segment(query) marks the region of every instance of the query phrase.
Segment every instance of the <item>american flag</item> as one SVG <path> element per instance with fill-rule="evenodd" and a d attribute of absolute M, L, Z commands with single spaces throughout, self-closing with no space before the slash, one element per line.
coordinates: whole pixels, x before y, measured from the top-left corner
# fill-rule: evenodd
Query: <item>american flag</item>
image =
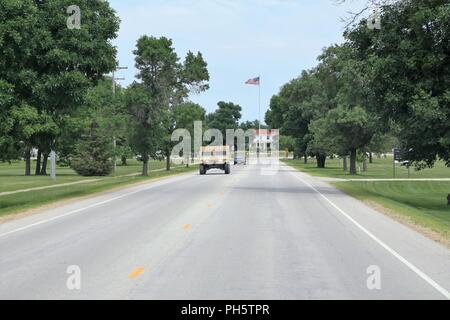
<path fill-rule="evenodd" d="M 254 85 L 260 85 L 260 77 L 256 77 L 258 78 L 249 79 L 249 80 L 245 82 L 245 84 Z"/>

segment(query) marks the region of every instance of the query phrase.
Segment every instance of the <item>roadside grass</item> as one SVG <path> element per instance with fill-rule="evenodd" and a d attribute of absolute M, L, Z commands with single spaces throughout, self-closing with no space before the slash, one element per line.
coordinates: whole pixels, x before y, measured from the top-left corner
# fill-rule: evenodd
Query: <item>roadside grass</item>
<path fill-rule="evenodd" d="M 117 165 L 116 172 L 110 176 L 118 176 L 125 175 L 129 174 L 142 173 L 142 162 L 141 162 L 137 160 L 133 159 L 127 161 L 127 165 L 123 166 L 118 163 Z M 154 160 L 150 160 L 149 163 L 149 170 L 154 170 L 163 169 L 167 166 L 165 161 Z M 172 168 L 176 166 L 172 164 Z"/>
<path fill-rule="evenodd" d="M 35 208 L 52 203 L 57 201 L 80 197 L 116 188 L 160 178 L 197 170 L 197 166 L 191 166 L 188 168 L 179 166 L 174 168 L 170 171 L 159 171 L 149 172 L 149 177 L 136 176 L 120 177 L 107 177 L 99 181 L 86 184 L 73 185 L 69 186 L 65 186 L 47 190 L 43 190 L 6 195 L 0 197 L 0 218 L 5 216 Z"/>
<path fill-rule="evenodd" d="M 450 192 L 450 182 L 444 181 L 354 181 L 350 182 L 337 182 L 333 183 L 337 188 L 358 199 L 368 202 L 374 202 L 389 210 L 388 211 L 407 219 L 411 224 L 426 228 L 441 235 L 448 242 L 450 242 L 450 206 L 447 205 L 446 197 Z"/>
<path fill-rule="evenodd" d="M 343 165 L 342 160 L 336 159 L 327 159 L 326 164 L 326 168 L 323 169 L 317 168 L 315 159 L 309 159 L 309 163 L 305 165 L 302 160 L 285 160 L 283 161 L 299 170 L 315 176 L 336 178 L 349 179 L 393 179 L 393 168 L 392 157 L 384 158 L 373 157 L 373 164 L 368 164 L 368 172 L 361 172 L 356 175 L 351 175 L 348 173 L 343 171 Z M 410 178 L 450 178 L 450 168 L 446 167 L 443 162 L 438 161 L 433 168 L 428 168 L 417 172 L 412 166 L 410 169 Z M 408 171 L 406 167 L 396 164 L 396 178 L 403 179 L 408 179 Z M 362 164 L 358 163 L 357 167 L 362 167 Z"/>
<path fill-rule="evenodd" d="M 57 176 L 56 180 L 52 180 L 47 176 L 32 176 L 28 177 L 24 176 L 25 166 L 25 161 L 15 161 L 11 163 L 0 163 L 0 193 L 10 191 L 55 185 L 79 181 L 102 178 L 104 177 L 83 177 L 78 175 L 70 168 L 57 166 L 56 171 Z M 117 171 L 113 174 L 109 177 L 132 174 L 141 172 L 142 168 L 142 163 L 136 160 L 128 160 L 128 166 L 117 165 Z M 149 165 L 149 170 L 155 170 L 165 168 L 165 161 L 151 161 Z M 35 160 L 32 165 L 32 171 L 34 174 Z"/>
<path fill-rule="evenodd" d="M 450 246 L 450 208 L 447 204 L 447 196 L 450 192 L 450 181 L 346 181 L 332 182 L 333 185 L 347 194 L 363 201 L 398 220 L 409 225 L 433 239 Z M 317 168 L 315 162 L 311 159 L 309 164 L 305 165 L 302 160 L 288 160 L 284 162 L 299 170 L 314 176 L 347 179 L 392 179 L 392 158 L 374 158 L 374 163 L 369 165 L 367 172 L 352 176 L 344 172 L 338 159 L 327 159 L 327 168 L 323 169 Z M 444 162 L 437 162 L 435 167 L 416 172 L 412 167 L 410 173 L 410 178 L 450 178 L 450 168 L 445 167 Z M 408 179 L 407 168 L 397 165 L 396 172 L 396 178 L 403 179 Z"/>

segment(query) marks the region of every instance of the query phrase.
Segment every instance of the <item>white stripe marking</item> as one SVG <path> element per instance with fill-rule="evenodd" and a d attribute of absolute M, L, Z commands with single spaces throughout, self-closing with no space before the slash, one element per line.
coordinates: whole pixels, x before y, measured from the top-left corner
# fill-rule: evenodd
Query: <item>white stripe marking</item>
<path fill-rule="evenodd" d="M 330 200 L 313 186 L 309 183 L 305 181 L 290 170 L 290 173 L 304 184 L 309 187 L 317 193 L 339 212 L 362 231 L 401 262 L 405 265 L 439 292 L 446 298 L 450 300 L 450 293 L 444 288 L 422 271 L 406 259 L 369 231 L 349 215 Z"/>

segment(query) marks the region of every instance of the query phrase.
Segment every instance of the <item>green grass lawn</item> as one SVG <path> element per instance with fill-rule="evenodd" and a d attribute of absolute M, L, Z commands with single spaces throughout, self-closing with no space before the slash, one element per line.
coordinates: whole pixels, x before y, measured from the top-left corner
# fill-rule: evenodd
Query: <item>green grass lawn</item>
<path fill-rule="evenodd" d="M 341 190 L 352 196 L 362 200 L 367 200 L 375 202 L 383 207 L 391 210 L 400 216 L 406 217 L 413 224 L 427 228 L 439 234 L 448 241 L 450 241 L 450 206 L 448 206 L 446 198 L 450 191 L 450 182 L 432 181 L 355 181 L 353 182 L 337 182 L 332 184 Z"/>
<path fill-rule="evenodd" d="M 83 177 L 78 175 L 71 169 L 67 167 L 56 167 L 57 180 L 52 180 L 47 176 L 36 176 L 26 177 L 24 176 L 25 166 L 25 161 L 15 161 L 10 164 L 8 163 L 0 163 L 0 192 L 12 191 L 37 187 L 49 186 L 54 185 L 84 180 L 97 179 L 102 177 Z M 142 163 L 136 160 L 129 160 L 127 166 L 117 166 L 117 171 L 110 177 L 139 173 L 142 171 Z M 149 165 L 149 170 L 157 170 L 165 167 L 165 161 L 151 161 Z M 34 174 L 35 162 L 32 163 L 32 171 Z"/>
<path fill-rule="evenodd" d="M 128 175 L 142 172 L 142 163 L 135 160 L 129 160 L 127 166 L 118 165 L 116 172 L 106 177 L 83 177 L 76 174 L 72 169 L 65 167 L 56 167 L 57 180 L 51 180 L 49 176 L 32 176 L 28 177 L 24 176 L 25 165 L 24 161 L 17 161 L 10 163 L 0 163 L 0 193 L 5 192 L 38 187 L 43 187 L 86 180 L 99 179 L 98 181 L 43 190 L 0 196 L 0 217 L 3 216 L 48 204 L 52 202 L 86 195 L 97 192 L 103 191 L 117 187 L 152 179 L 181 173 L 197 169 L 197 166 L 192 166 L 188 169 L 183 166 L 172 166 L 173 170 L 167 173 L 165 170 L 152 172 L 150 170 L 159 170 L 165 168 L 165 161 L 150 161 L 149 166 L 149 177 L 135 176 L 125 176 Z M 32 163 L 32 172 L 34 172 L 35 162 Z"/>
<path fill-rule="evenodd" d="M 393 179 L 393 169 L 392 158 L 378 158 L 374 157 L 373 164 L 368 164 L 368 171 L 359 173 L 353 176 L 343 171 L 343 167 L 342 160 L 336 159 L 327 159 L 326 168 L 322 169 L 317 168 L 315 159 L 309 159 L 309 163 L 305 165 L 302 160 L 291 160 L 283 161 L 301 171 L 303 171 L 315 176 L 349 179 Z M 437 162 L 434 168 L 428 168 L 417 172 L 412 166 L 410 169 L 410 178 L 450 178 L 450 168 L 446 167 L 443 162 Z M 396 178 L 404 179 L 408 178 L 408 171 L 406 167 L 396 164 Z M 360 163 L 356 167 L 363 166 Z"/>
<path fill-rule="evenodd" d="M 0 217 L 34 208 L 57 201 L 88 195 L 94 193 L 99 192 L 118 187 L 124 186 L 149 180 L 187 172 L 197 170 L 197 166 L 191 166 L 188 168 L 179 166 L 174 168 L 170 171 L 162 171 L 150 172 L 148 177 L 137 176 L 125 177 L 106 177 L 100 181 L 91 183 L 60 187 L 49 190 L 41 190 L 37 191 L 13 194 L 0 197 Z M 1 176 L 0 179 L 8 179 L 4 176 Z M 29 177 L 26 179 L 33 179 L 37 177 Z"/>
<path fill-rule="evenodd" d="M 367 202 L 372 205 L 380 206 L 382 211 L 393 215 L 401 221 L 420 227 L 420 230 L 432 231 L 433 238 L 449 245 L 450 241 L 450 206 L 447 206 L 447 196 L 450 192 L 450 181 L 344 181 L 332 183 L 338 188 L 351 196 Z M 392 179 L 392 159 L 374 158 L 374 163 L 370 165 L 368 171 L 355 176 L 351 176 L 343 172 L 337 159 L 327 160 L 327 169 L 318 169 L 313 161 L 306 165 L 300 160 L 290 160 L 285 162 L 297 169 L 316 176 L 349 179 Z M 411 178 L 450 178 L 450 168 L 445 167 L 444 163 L 438 162 L 434 168 L 421 171 L 415 171 L 411 168 Z M 406 168 L 397 166 L 397 178 L 405 179 L 408 177 Z M 432 233 L 425 232 L 426 236 Z"/>

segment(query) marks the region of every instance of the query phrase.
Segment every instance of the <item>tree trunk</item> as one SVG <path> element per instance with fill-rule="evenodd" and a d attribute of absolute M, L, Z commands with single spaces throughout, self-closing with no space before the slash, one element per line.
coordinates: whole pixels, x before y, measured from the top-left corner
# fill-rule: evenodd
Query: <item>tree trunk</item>
<path fill-rule="evenodd" d="M 28 148 L 25 153 L 25 160 L 26 164 L 25 169 L 25 176 L 31 176 L 31 148 Z"/>
<path fill-rule="evenodd" d="M 308 164 L 308 156 L 306 155 L 304 155 L 304 164 Z"/>
<path fill-rule="evenodd" d="M 350 152 L 350 173 L 351 175 L 355 175 L 357 174 L 356 163 L 356 158 L 357 154 L 356 149 L 351 149 Z"/>
<path fill-rule="evenodd" d="M 367 161 L 367 156 L 364 152 L 363 159 L 363 172 L 367 172 L 368 168 Z"/>
<path fill-rule="evenodd" d="M 122 156 L 121 159 L 122 166 L 127 166 L 127 157 L 126 156 Z"/>
<path fill-rule="evenodd" d="M 373 162 L 373 153 L 371 152 L 369 152 L 369 163 L 372 164 Z"/>
<path fill-rule="evenodd" d="M 348 172 L 348 158 L 349 157 L 345 156 L 343 158 L 343 166 L 344 172 Z"/>
<path fill-rule="evenodd" d="M 43 176 L 47 175 L 47 170 L 46 172 L 48 160 L 49 155 L 48 153 L 44 153 L 44 157 L 41 170 L 40 173 L 40 175 L 45 175 Z"/>
<path fill-rule="evenodd" d="M 36 165 L 35 171 L 35 175 L 37 176 L 41 174 L 41 159 L 42 153 L 40 149 L 38 151 Z"/>
<path fill-rule="evenodd" d="M 326 156 L 322 154 L 316 154 L 317 166 L 319 168 L 325 168 Z"/>
<path fill-rule="evenodd" d="M 166 171 L 170 171 L 171 169 L 171 160 L 170 155 L 171 155 L 170 151 L 167 150 L 166 153 Z"/>
<path fill-rule="evenodd" d="M 148 176 L 148 164 L 149 162 L 148 157 L 145 157 L 143 160 L 143 166 L 142 175 L 144 176 Z"/>

